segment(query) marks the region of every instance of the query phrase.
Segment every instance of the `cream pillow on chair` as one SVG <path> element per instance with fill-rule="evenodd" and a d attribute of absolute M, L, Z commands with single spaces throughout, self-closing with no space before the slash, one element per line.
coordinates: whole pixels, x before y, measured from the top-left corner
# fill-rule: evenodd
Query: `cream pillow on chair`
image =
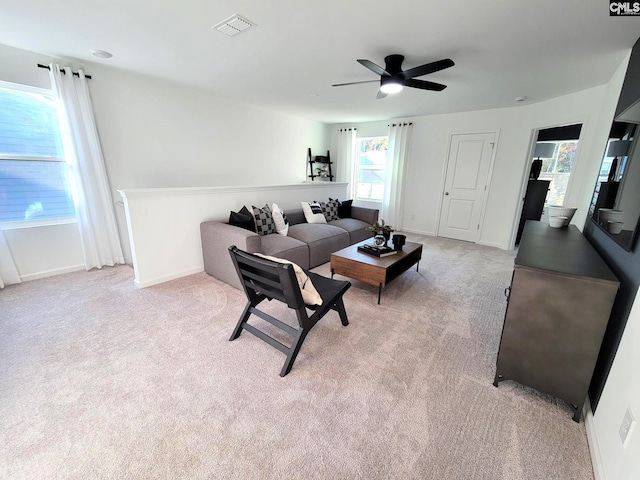
<path fill-rule="evenodd" d="M 264 255 L 257 252 L 255 255 L 278 263 L 289 264 L 293 265 L 293 267 L 303 300 L 306 305 L 322 305 L 322 299 L 311 281 L 302 268 L 298 265 L 290 261 L 280 258 Z"/>

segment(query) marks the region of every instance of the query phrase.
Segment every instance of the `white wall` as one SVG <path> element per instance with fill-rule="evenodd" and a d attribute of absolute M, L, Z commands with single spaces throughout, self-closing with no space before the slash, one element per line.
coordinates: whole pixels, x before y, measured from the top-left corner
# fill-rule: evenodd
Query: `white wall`
<path fill-rule="evenodd" d="M 539 103 L 511 108 L 402 119 L 414 123 L 407 163 L 403 224 L 406 231 L 436 236 L 445 177 L 450 135 L 460 133 L 499 132 L 494 168 L 488 191 L 487 203 L 479 243 L 506 249 L 512 248 L 523 195 L 530 166 L 530 154 L 534 130 L 567 124 L 582 123 L 583 129 L 570 189 L 567 193 L 565 205 L 580 207 L 572 222 L 582 229 L 588 208 L 588 203 L 593 186 L 592 179 L 599 168 L 604 144 L 600 141 L 603 134 L 605 139 L 609 129 L 596 120 L 601 112 L 606 86 L 601 86 Z M 388 121 L 343 126 L 357 126 L 357 137 L 388 134 Z M 334 143 L 337 128 L 334 128 Z"/>
<path fill-rule="evenodd" d="M 619 430 L 627 408 L 631 408 L 636 420 L 640 420 L 640 332 L 640 297 L 637 293 L 619 345 L 595 414 L 588 407 L 585 420 L 596 480 L 625 480 L 633 478 L 640 478 L 640 428 L 637 424 L 625 448 L 619 436 Z M 600 158 L 604 152 L 610 126 L 624 79 L 629 57 L 622 63 L 607 86 L 602 111 L 597 121 L 603 125 L 599 130 L 601 136 L 593 141 L 601 145 Z M 591 192 L 585 183 L 583 195 L 584 200 L 590 200 Z M 595 170 L 591 174 L 593 186 L 599 170 Z M 606 133 L 602 135 L 601 129 L 605 129 Z M 597 150 L 594 146 L 594 156 Z"/>
<path fill-rule="evenodd" d="M 640 428 L 637 424 L 640 420 L 640 362 L 640 295 L 636 297 L 618 349 L 595 415 L 589 410 L 586 418 L 590 443 L 596 476 L 596 480 L 624 480 L 640 478 Z M 628 444 L 624 447 L 619 434 L 619 430 L 628 407 L 630 408 L 636 420 L 636 424 L 630 435 Z"/>
<path fill-rule="evenodd" d="M 327 126 L 315 121 L 232 102 L 224 97 L 89 63 L 84 69 L 92 76 L 90 86 L 97 124 L 109 177 L 121 239 L 126 261 L 132 262 L 124 210 L 117 190 L 137 188 L 280 184 L 305 181 L 307 148 L 311 147 L 315 155 L 329 148 L 330 133 Z M 14 229 L 7 236 L 10 249 L 16 260 L 19 273 L 25 279 L 63 272 L 81 266 L 83 261 L 76 224 L 63 226 Z M 36 67 L 37 63 L 48 64 L 57 59 L 0 45 L 0 80 L 49 88 L 48 71 Z"/>

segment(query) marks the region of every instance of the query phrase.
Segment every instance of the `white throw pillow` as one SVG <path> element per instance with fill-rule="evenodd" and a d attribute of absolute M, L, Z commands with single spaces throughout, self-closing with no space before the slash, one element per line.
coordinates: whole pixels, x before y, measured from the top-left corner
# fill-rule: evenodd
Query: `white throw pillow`
<path fill-rule="evenodd" d="M 307 222 L 311 224 L 316 223 L 327 223 L 321 205 L 317 202 L 301 202 L 304 214 Z"/>
<path fill-rule="evenodd" d="M 279 258 L 256 253 L 255 255 L 275 262 L 294 265 L 293 267 L 303 300 L 306 305 L 322 305 L 322 299 L 309 278 L 301 267 L 294 263 L 284 259 Z"/>
<path fill-rule="evenodd" d="M 274 202 L 272 205 L 272 217 L 274 221 L 275 225 L 276 232 L 281 235 L 286 236 L 288 235 L 289 226 L 289 222 L 284 211 L 276 204 Z"/>

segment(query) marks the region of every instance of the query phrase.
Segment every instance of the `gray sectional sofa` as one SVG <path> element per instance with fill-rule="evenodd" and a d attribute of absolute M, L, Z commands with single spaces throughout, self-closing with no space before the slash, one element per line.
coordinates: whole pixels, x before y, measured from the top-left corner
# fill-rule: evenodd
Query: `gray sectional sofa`
<path fill-rule="evenodd" d="M 306 269 L 313 268 L 329 261 L 331 253 L 371 237 L 374 234 L 365 228 L 378 220 L 379 210 L 353 206 L 351 210 L 351 218 L 342 218 L 323 224 L 308 224 L 302 210 L 285 211 L 290 225 L 287 237 L 277 233 L 263 235 L 220 221 L 206 221 L 200 224 L 205 272 L 239 289 L 241 286 L 236 272 L 233 266 L 228 249 L 232 245 L 250 253 L 258 253 L 283 258 L 293 262 Z"/>

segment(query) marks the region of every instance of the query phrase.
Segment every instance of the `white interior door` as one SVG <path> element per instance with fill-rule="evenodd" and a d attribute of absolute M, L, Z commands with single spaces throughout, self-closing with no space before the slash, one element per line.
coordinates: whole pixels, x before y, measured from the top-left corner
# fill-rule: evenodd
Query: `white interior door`
<path fill-rule="evenodd" d="M 478 240 L 480 228 L 480 220 L 485 196 L 495 140 L 495 133 L 482 133 L 480 134 L 461 134 L 453 135 L 449 152 L 445 185 L 439 223 L 438 236 L 473 242 Z"/>

